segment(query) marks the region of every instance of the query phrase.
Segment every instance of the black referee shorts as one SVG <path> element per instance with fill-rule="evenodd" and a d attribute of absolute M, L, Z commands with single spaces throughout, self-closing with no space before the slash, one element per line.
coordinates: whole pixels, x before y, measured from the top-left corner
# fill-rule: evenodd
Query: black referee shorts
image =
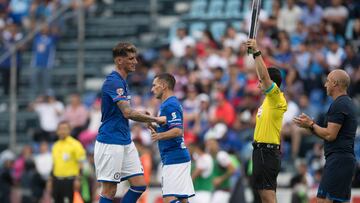
<path fill-rule="evenodd" d="M 329 199 L 335 202 L 349 202 L 351 197 L 351 185 L 353 176 L 355 172 L 356 161 L 353 155 L 348 153 L 342 153 L 344 154 L 337 153 L 335 154 L 333 153 L 326 158 L 326 162 L 324 168 L 322 178 L 319 187 L 317 195 L 318 198 Z"/>
<path fill-rule="evenodd" d="M 254 143 L 253 145 L 254 147 L 252 159 L 253 161 L 253 172 L 252 176 L 254 184 L 255 189 L 260 190 L 272 190 L 276 191 L 277 185 L 277 177 L 280 171 L 281 166 L 280 147 L 279 145 L 275 145 L 262 143 Z"/>
<path fill-rule="evenodd" d="M 53 188 L 52 195 L 54 202 L 55 203 L 71 203 L 73 202 L 74 186 L 73 188 L 74 184 L 75 177 L 61 178 L 54 177 L 53 180 Z"/>

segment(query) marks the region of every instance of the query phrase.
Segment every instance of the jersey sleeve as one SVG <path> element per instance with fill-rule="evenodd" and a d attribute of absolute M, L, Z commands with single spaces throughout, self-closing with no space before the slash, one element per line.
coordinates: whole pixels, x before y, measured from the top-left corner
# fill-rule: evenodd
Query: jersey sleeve
<path fill-rule="evenodd" d="M 165 113 L 164 111 L 167 121 L 168 129 L 177 128 L 183 129 L 183 117 L 182 113 L 181 108 L 176 106 L 170 105 L 165 108 Z"/>
<path fill-rule="evenodd" d="M 273 82 L 271 86 L 265 91 L 266 96 L 268 99 L 272 107 L 273 106 L 277 106 L 283 102 L 283 96 L 282 96 L 280 88 L 277 86 L 275 82 Z"/>
<path fill-rule="evenodd" d="M 128 100 L 128 93 L 126 90 L 126 89 L 122 83 L 123 82 L 117 81 L 107 81 L 106 84 L 103 89 L 103 93 L 108 95 L 113 99 L 111 100 L 115 103 L 119 101 L 124 101 Z"/>
<path fill-rule="evenodd" d="M 86 153 L 83 147 L 80 143 L 78 143 L 76 144 L 75 153 L 75 157 L 78 162 L 81 162 L 85 160 L 86 158 Z"/>
<path fill-rule="evenodd" d="M 348 113 L 342 107 L 341 103 L 335 101 L 329 110 L 327 120 L 329 122 L 340 124 L 343 124 L 345 117 Z"/>

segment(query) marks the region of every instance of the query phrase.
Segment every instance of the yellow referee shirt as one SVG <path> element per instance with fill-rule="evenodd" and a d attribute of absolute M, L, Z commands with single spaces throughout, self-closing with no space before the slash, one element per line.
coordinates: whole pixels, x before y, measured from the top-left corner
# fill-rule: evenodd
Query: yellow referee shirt
<path fill-rule="evenodd" d="M 68 136 L 63 140 L 58 140 L 54 145 L 52 149 L 53 165 L 53 173 L 55 177 L 67 177 L 78 176 L 79 174 L 80 167 L 79 162 L 85 161 L 86 155 L 85 151 L 81 143 L 77 140 L 70 136 Z"/>
<path fill-rule="evenodd" d="M 283 116 L 287 109 L 287 103 L 285 98 L 283 94 L 277 85 L 274 82 L 269 89 L 265 93 L 265 98 L 262 104 L 258 110 L 256 117 L 256 123 L 254 135 L 254 141 L 256 142 L 274 144 L 280 144 L 280 132 L 282 124 Z"/>

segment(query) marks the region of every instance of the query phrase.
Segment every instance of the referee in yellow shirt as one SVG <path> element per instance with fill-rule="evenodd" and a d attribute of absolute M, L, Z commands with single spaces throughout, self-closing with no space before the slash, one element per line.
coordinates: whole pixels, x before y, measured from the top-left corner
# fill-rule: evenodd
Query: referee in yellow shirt
<path fill-rule="evenodd" d="M 52 149 L 53 165 L 52 179 L 50 181 L 54 203 L 72 203 L 74 191 L 80 189 L 80 182 L 79 178 L 81 167 L 81 163 L 85 160 L 86 156 L 85 150 L 79 141 L 73 138 L 70 134 L 71 128 L 68 122 L 64 121 L 58 124 L 57 133 L 59 139 L 54 144 Z"/>
<path fill-rule="evenodd" d="M 271 67 L 269 68 L 266 67 L 260 52 L 257 47 L 256 40 L 254 39 L 249 39 L 246 44 L 248 48 L 252 49 L 255 62 L 256 71 L 259 79 L 259 83 L 258 86 L 265 95 L 262 105 L 258 109 L 256 117 L 256 122 L 253 146 L 254 147 L 252 161 L 253 159 L 253 176 L 255 188 L 258 190 L 262 203 L 276 203 L 276 197 L 277 177 L 280 170 L 281 163 L 280 158 L 280 132 L 284 113 L 287 109 L 287 103 L 283 94 L 279 88 L 282 80 L 280 71 L 276 68 Z"/>

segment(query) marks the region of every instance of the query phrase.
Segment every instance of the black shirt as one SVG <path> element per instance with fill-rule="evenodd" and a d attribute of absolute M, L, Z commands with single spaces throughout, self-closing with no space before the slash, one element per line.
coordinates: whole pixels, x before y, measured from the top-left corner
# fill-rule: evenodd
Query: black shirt
<path fill-rule="evenodd" d="M 344 95 L 338 97 L 331 105 L 327 113 L 325 121 L 325 126 L 329 122 L 336 123 L 342 125 L 335 140 L 330 142 L 325 140 L 324 145 L 325 157 L 333 153 L 349 153 L 354 155 L 354 143 L 357 126 L 356 108 L 350 97 L 348 95 Z"/>

